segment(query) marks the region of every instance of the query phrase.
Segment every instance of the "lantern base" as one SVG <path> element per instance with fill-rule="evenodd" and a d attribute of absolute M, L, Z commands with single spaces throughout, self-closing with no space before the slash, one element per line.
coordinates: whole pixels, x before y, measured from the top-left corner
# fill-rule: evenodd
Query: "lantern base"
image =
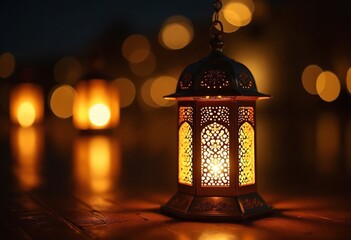
<path fill-rule="evenodd" d="M 218 197 L 210 196 L 195 196 L 183 193 L 177 192 L 166 204 L 161 207 L 161 212 L 174 217 L 188 220 L 209 221 L 232 221 L 230 220 L 238 221 L 262 216 L 267 214 L 272 213 L 273 209 L 262 199 L 258 193 L 253 193 L 237 196 L 222 196 Z"/>

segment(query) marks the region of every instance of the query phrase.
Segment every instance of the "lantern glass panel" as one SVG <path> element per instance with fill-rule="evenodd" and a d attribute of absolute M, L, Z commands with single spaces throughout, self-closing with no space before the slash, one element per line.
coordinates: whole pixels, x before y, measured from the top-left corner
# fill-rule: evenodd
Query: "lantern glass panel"
<path fill-rule="evenodd" d="M 193 130 L 191 126 L 193 123 L 193 107 L 187 106 L 179 106 L 179 120 L 178 141 L 178 183 L 193 186 Z"/>
<path fill-rule="evenodd" d="M 179 131 L 179 183 L 188 185 L 192 186 L 193 182 L 193 168 L 192 164 L 193 154 L 193 142 L 192 138 L 193 132 L 191 127 L 189 123 L 185 122 L 180 126 Z"/>
<path fill-rule="evenodd" d="M 215 122 L 208 125 L 202 130 L 201 135 L 201 183 L 202 187 L 229 187 L 229 182 L 230 174 L 229 167 L 230 169 L 229 154 L 229 133 L 228 129 L 224 126 Z"/>
<path fill-rule="evenodd" d="M 248 185 L 255 184 L 255 134 L 254 129 L 252 125 L 254 125 L 254 111 L 253 107 L 239 107 L 239 124 L 241 124 L 238 134 L 239 152 L 238 150 L 239 157 L 239 185 L 242 186 Z"/>

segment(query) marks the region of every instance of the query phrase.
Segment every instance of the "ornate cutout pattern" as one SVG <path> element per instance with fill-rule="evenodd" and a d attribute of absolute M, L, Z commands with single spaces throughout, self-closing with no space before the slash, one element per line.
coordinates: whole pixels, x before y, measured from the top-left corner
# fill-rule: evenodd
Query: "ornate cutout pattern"
<path fill-rule="evenodd" d="M 206 124 L 208 122 L 212 122 L 217 121 L 223 122 L 229 125 L 230 125 L 229 116 L 229 107 L 221 106 L 210 106 L 208 107 L 202 107 L 200 111 L 201 111 L 201 118 L 200 125 L 202 126 Z"/>
<path fill-rule="evenodd" d="M 230 178 L 229 145 L 229 132 L 227 128 L 220 124 L 215 122 L 202 129 L 201 134 L 201 187 L 229 187 L 230 182 Z"/>
<path fill-rule="evenodd" d="M 192 163 L 193 155 L 193 142 L 192 138 L 193 132 L 191 127 L 188 122 L 184 122 L 180 127 L 179 130 L 179 144 L 178 148 L 179 154 L 178 164 L 179 168 L 178 177 L 178 181 L 179 183 L 188 185 L 192 186 L 193 182 L 193 167 Z"/>
<path fill-rule="evenodd" d="M 254 108 L 252 107 L 239 107 L 238 110 L 238 125 L 240 125 L 244 122 L 248 122 L 252 124 L 254 127 Z"/>
<path fill-rule="evenodd" d="M 179 107 L 179 126 L 182 123 L 186 121 L 190 123 L 191 124 L 193 124 L 193 108 L 191 107 Z"/>
<path fill-rule="evenodd" d="M 200 86 L 203 88 L 208 89 L 220 89 L 229 87 L 230 84 L 229 79 L 225 72 L 221 70 L 210 70 L 204 72 L 202 78 L 200 82 Z"/>
<path fill-rule="evenodd" d="M 253 81 L 254 80 L 250 78 L 247 73 L 243 72 L 242 71 L 239 75 L 238 80 L 239 87 L 243 88 L 244 89 L 249 89 L 253 88 L 254 84 Z"/>
<path fill-rule="evenodd" d="M 254 130 L 252 126 L 247 122 L 244 122 L 239 129 L 239 185 L 241 186 L 250 185 L 255 183 L 255 165 L 254 142 Z"/>
<path fill-rule="evenodd" d="M 182 90 L 188 90 L 192 85 L 192 75 L 191 73 L 187 73 L 185 74 L 184 74 L 180 80 L 179 85 Z"/>

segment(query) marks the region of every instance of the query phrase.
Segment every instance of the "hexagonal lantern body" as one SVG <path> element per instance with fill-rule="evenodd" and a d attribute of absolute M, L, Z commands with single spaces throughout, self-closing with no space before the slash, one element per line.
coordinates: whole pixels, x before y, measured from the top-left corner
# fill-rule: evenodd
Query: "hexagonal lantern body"
<path fill-rule="evenodd" d="M 176 93 L 164 97 L 178 100 L 178 191 L 166 204 L 161 207 L 162 212 L 174 216 L 186 219 L 203 220 L 238 220 L 262 215 L 271 212 L 271 207 L 267 205 L 257 192 L 256 163 L 256 110 L 255 101 L 262 98 L 269 98 L 269 96 L 258 92 L 254 79 L 247 67 L 225 56 L 221 51 L 213 50 L 209 56 L 185 68 L 178 82 Z"/>

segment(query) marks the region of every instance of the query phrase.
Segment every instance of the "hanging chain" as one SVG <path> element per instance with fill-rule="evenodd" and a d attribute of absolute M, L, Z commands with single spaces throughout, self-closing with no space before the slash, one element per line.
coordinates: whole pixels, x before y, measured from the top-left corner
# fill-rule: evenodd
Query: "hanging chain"
<path fill-rule="evenodd" d="M 222 51 L 224 44 L 222 40 L 223 29 L 223 25 L 221 21 L 219 19 L 219 11 L 221 10 L 222 6 L 222 1 L 220 0 L 216 0 L 213 5 L 215 13 L 214 14 L 214 18 L 211 25 L 210 30 L 212 37 L 211 46 L 213 50 Z"/>
<path fill-rule="evenodd" d="M 220 34 L 224 33 L 223 32 L 223 25 L 221 21 L 219 19 L 219 11 L 221 10 L 222 6 L 222 1 L 220 0 L 216 0 L 213 5 L 213 7 L 215 12 L 214 14 L 214 18 L 212 22 L 211 29 L 210 29 L 212 34 L 215 35 L 219 35 L 217 31 L 215 29 L 218 24 L 219 28 Z"/>

